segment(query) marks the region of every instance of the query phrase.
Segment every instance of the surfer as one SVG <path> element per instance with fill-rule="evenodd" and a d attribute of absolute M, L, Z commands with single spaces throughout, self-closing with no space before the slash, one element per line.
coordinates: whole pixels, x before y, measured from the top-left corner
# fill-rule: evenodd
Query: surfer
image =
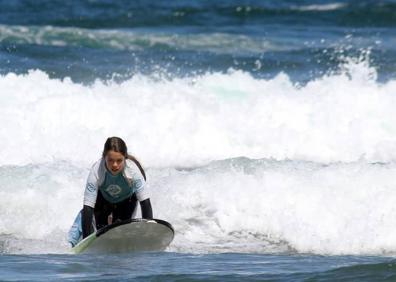
<path fill-rule="evenodd" d="M 146 175 L 140 163 L 132 156 L 128 154 L 125 142 L 120 137 L 109 137 L 105 143 L 102 158 L 93 165 L 90 171 L 85 188 L 83 208 L 81 215 L 82 231 L 82 237 L 85 238 L 94 231 L 93 224 L 94 217 L 96 228 L 98 229 L 109 224 L 109 216 L 111 216 L 113 222 L 130 219 L 134 213 L 138 200 L 141 207 L 142 217 L 146 219 L 153 219 L 151 203 L 145 185 Z"/>

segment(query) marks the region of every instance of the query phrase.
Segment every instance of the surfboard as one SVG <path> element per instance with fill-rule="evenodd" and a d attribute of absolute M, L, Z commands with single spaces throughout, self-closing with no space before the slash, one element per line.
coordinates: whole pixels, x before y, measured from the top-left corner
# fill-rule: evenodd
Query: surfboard
<path fill-rule="evenodd" d="M 162 251 L 166 249 L 172 241 L 174 237 L 174 230 L 171 224 L 163 220 L 155 219 L 150 220 L 144 219 L 131 219 L 123 221 L 117 222 L 104 227 L 91 234 L 72 248 L 72 251 L 77 254 L 82 253 L 99 254 L 110 253 L 124 253 L 140 251 Z"/>

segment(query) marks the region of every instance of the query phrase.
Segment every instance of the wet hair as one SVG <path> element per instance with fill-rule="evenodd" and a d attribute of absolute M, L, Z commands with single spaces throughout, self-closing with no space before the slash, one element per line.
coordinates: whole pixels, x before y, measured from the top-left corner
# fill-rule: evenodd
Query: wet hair
<path fill-rule="evenodd" d="M 103 151 L 102 156 L 105 157 L 109 151 L 113 150 L 114 151 L 120 153 L 125 157 L 127 157 L 127 148 L 126 144 L 121 138 L 117 137 L 109 137 L 105 142 Z"/>
<path fill-rule="evenodd" d="M 138 160 L 133 156 L 128 154 L 128 152 L 126 144 L 121 138 L 117 137 L 109 137 L 106 141 L 104 145 L 103 154 L 102 152 L 102 156 L 104 159 L 108 152 L 112 150 L 112 151 L 120 153 L 127 159 L 131 160 L 137 165 L 145 180 L 146 180 L 146 175 L 144 170 L 142 166 Z"/>

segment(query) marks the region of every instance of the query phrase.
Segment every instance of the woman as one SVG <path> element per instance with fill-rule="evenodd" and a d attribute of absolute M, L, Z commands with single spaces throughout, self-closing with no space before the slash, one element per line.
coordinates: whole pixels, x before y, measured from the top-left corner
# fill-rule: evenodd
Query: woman
<path fill-rule="evenodd" d="M 108 224 L 110 214 L 112 217 L 112 222 L 123 220 L 130 219 L 136 207 L 137 199 L 140 203 L 143 218 L 149 219 L 153 219 L 152 209 L 149 197 L 145 188 L 145 182 L 146 178 L 144 170 L 138 161 L 132 156 L 127 154 L 127 147 L 124 141 L 118 137 L 109 137 L 105 143 L 102 158 L 93 165 L 89 174 L 84 195 L 84 204 L 81 216 L 82 226 L 82 236 L 85 238 L 94 231 L 93 224 L 94 217 L 97 230 L 98 229 Z"/>

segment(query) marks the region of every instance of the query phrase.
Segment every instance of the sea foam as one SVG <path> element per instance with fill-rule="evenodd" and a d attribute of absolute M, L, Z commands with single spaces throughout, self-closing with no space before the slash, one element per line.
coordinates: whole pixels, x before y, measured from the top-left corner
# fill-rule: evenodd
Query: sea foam
<path fill-rule="evenodd" d="M 146 165 L 160 167 L 197 165 L 213 160 L 245 156 L 251 158 L 291 159 L 326 163 L 365 160 L 371 162 L 388 162 L 396 159 L 396 116 L 393 111 L 396 106 L 396 84 L 394 80 L 380 84 L 376 79 L 376 70 L 364 62 L 348 62 L 342 71 L 313 80 L 304 85 L 295 85 L 287 75 L 282 73 L 271 79 L 258 79 L 245 72 L 232 70 L 227 73 L 210 73 L 200 76 L 167 80 L 139 75 L 121 83 L 97 81 L 90 85 L 77 84 L 66 78 L 62 80 L 49 78 L 47 74 L 37 70 L 24 75 L 8 74 L 0 77 L 0 106 L 2 126 L 0 130 L 0 165 L 20 165 L 45 162 L 53 159 L 70 161 L 87 165 L 98 156 L 106 137 L 116 135 L 123 137 L 129 146 L 130 151 L 142 159 Z"/>
<path fill-rule="evenodd" d="M 141 159 L 147 170 L 155 217 L 170 221 L 176 229 L 176 239 L 169 250 L 184 252 L 288 252 L 328 254 L 374 254 L 395 253 L 394 219 L 396 215 L 395 200 L 396 117 L 394 113 L 396 84 L 394 80 L 378 83 L 375 70 L 365 61 L 349 60 L 339 71 L 301 85 L 294 84 L 287 75 L 282 73 L 271 79 L 258 79 L 245 72 L 231 70 L 226 73 L 213 73 L 187 78 L 164 79 L 139 75 L 121 83 L 97 81 L 90 85 L 77 84 L 69 79 L 52 79 L 44 72 L 37 70 L 24 75 L 8 74 L 0 77 L 0 107 L 2 126 L 0 130 L 0 196 L 0 251 L 7 253 L 68 252 L 66 233 L 82 204 L 83 191 L 89 168 L 100 156 L 104 141 L 109 136 L 122 136 L 127 143 L 130 152 Z"/>
<path fill-rule="evenodd" d="M 176 236 L 168 251 L 188 253 L 215 253 L 224 252 L 269 253 L 357 254 L 396 254 L 396 236 L 394 222 L 396 217 L 395 164 L 368 164 L 364 162 L 325 165 L 316 163 L 296 161 L 254 160 L 246 158 L 235 158 L 210 163 L 197 168 L 147 168 L 149 191 L 155 217 L 169 221 L 176 229 Z M 82 204 L 84 185 L 88 171 L 65 162 L 54 162 L 47 164 L 0 168 L 0 212 L 3 216 L 0 221 L 0 253 L 69 253 L 70 249 L 66 241 L 66 234 Z"/>

